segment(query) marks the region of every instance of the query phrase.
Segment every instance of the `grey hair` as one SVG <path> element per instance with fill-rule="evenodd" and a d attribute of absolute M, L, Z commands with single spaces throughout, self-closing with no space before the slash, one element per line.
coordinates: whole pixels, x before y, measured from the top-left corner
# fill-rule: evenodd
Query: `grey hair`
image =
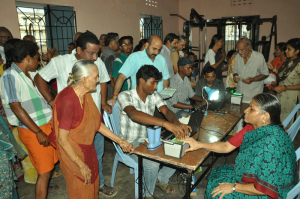
<path fill-rule="evenodd" d="M 23 37 L 23 41 L 25 38 L 29 38 L 34 42 L 36 42 L 36 38 L 34 36 L 30 35 L 27 35 Z"/>
<path fill-rule="evenodd" d="M 72 71 L 73 72 L 69 73 L 69 76 L 67 81 L 67 85 L 70 86 L 77 84 L 83 77 L 89 77 L 93 71 L 94 70 L 92 70 L 95 66 L 97 70 L 98 70 L 97 66 L 93 63 L 87 60 L 78 60 L 74 65 L 72 69 Z"/>
<path fill-rule="evenodd" d="M 236 45 L 239 45 L 240 42 L 245 41 L 247 45 L 248 48 L 249 46 L 252 47 L 252 42 L 249 38 L 245 37 L 241 37 L 238 41 Z"/>
<path fill-rule="evenodd" d="M 188 40 L 187 39 L 184 35 L 178 35 L 179 39 L 179 42 L 177 43 L 180 43 Z"/>

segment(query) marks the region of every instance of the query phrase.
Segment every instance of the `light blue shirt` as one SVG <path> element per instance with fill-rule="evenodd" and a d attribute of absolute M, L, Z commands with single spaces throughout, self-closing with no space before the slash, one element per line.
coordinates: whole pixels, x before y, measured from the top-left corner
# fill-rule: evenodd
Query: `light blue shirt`
<path fill-rule="evenodd" d="M 136 75 L 139 69 L 144 65 L 152 65 L 158 69 L 162 74 L 163 78 L 158 83 L 157 87 L 157 92 L 160 93 L 163 89 L 163 80 L 167 80 L 170 78 L 168 69 L 166 61 L 164 57 L 158 54 L 155 58 L 154 62 L 147 56 L 146 49 L 145 50 L 137 52 L 134 53 L 129 56 L 122 67 L 119 71 L 119 75 L 121 73 L 126 76 L 126 79 L 130 77 L 132 82 L 132 86 L 131 89 L 134 89 L 137 85 Z"/>

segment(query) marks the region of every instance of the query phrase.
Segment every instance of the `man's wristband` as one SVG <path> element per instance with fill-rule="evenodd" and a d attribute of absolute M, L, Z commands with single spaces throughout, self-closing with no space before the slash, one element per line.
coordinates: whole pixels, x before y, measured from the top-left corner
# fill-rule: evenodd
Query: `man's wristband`
<path fill-rule="evenodd" d="M 117 98 L 118 94 L 114 94 L 111 96 L 116 96 Z"/>
<path fill-rule="evenodd" d="M 41 128 L 38 132 L 33 132 L 36 134 L 40 133 L 41 132 L 42 132 Z"/>
<path fill-rule="evenodd" d="M 46 103 L 49 105 L 49 103 L 53 101 L 55 98 L 53 98 Z"/>

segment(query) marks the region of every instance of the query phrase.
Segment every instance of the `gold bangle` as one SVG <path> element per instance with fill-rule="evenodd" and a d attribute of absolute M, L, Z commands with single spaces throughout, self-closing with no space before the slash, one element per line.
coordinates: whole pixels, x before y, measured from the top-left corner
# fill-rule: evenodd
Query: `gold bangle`
<path fill-rule="evenodd" d="M 78 160 L 79 158 L 77 154 L 77 158 L 74 160 L 72 161 L 74 162 Z"/>

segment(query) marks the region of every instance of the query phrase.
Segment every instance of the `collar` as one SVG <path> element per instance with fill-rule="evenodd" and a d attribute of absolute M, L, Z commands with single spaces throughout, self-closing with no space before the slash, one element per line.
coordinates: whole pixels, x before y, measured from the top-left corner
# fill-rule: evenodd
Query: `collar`
<path fill-rule="evenodd" d="M 128 56 L 122 52 L 121 51 L 120 58 L 122 56 L 126 58 L 128 58 Z"/>
<path fill-rule="evenodd" d="M 179 74 L 179 72 L 178 72 L 174 75 L 176 79 L 181 80 L 182 83 L 184 81 L 184 78 L 183 80 Z M 187 76 L 183 77 L 185 78 Z"/>
<path fill-rule="evenodd" d="M 171 50 L 167 47 L 164 45 L 163 44 L 163 49 L 164 47 L 167 51 L 168 50 L 169 53 L 171 53 Z"/>
<path fill-rule="evenodd" d="M 136 91 L 137 87 L 133 89 L 132 90 L 133 97 L 134 97 L 141 101 L 145 104 L 148 102 L 150 96 L 148 95 L 147 95 L 145 103 L 141 100 L 140 96 L 137 94 L 137 89 Z"/>
<path fill-rule="evenodd" d="M 23 72 L 14 62 L 11 64 L 11 68 L 15 70 L 15 71 L 19 73 L 23 73 Z"/>
<path fill-rule="evenodd" d="M 141 53 L 141 57 L 148 57 L 150 59 L 147 54 L 146 51 L 146 49 L 144 49 Z"/>
<path fill-rule="evenodd" d="M 108 53 L 113 54 L 117 55 L 116 54 L 116 52 L 111 49 L 110 48 L 106 46 L 103 52 L 106 51 L 108 51 Z"/>

